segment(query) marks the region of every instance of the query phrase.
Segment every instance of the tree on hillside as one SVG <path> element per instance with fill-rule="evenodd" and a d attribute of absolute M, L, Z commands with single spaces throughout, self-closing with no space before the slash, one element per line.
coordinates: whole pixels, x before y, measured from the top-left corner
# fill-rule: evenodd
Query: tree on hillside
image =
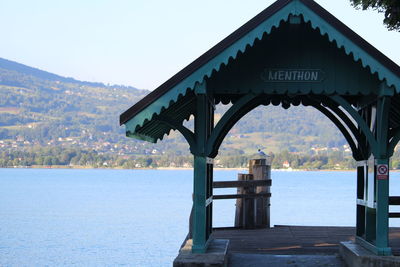
<path fill-rule="evenodd" d="M 371 8 L 379 12 L 384 13 L 385 17 L 383 21 L 389 30 L 393 30 L 400 31 L 400 0 L 350 0 L 353 6 L 357 8 L 361 8 L 364 10 Z"/>

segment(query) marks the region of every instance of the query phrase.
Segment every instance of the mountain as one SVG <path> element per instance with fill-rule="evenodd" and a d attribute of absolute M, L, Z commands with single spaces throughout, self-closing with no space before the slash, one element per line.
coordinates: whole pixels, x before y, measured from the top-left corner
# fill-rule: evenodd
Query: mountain
<path fill-rule="evenodd" d="M 126 86 L 111 86 L 100 83 L 85 82 L 67 78 L 8 60 L 0 59 L 0 149 L 23 150 L 35 147 L 61 147 L 93 150 L 103 154 L 128 155 L 189 155 L 188 147 L 181 135 L 175 132 L 157 144 L 146 143 L 125 137 L 124 129 L 118 125 L 118 115 L 145 96 L 149 91 Z M 312 108 L 298 107 L 286 110 L 279 107 L 270 106 L 256 108 L 238 122 L 226 138 L 220 150 L 220 155 L 249 155 L 261 148 L 268 152 L 277 153 L 281 151 L 312 153 L 319 149 L 329 149 L 342 150 L 346 143 L 342 136 L 332 123 L 321 114 Z M 228 106 L 217 105 L 216 119 L 220 118 Z M 189 128 L 192 122 L 188 122 Z"/>
<path fill-rule="evenodd" d="M 12 61 L 6 59 L 0 58 L 0 68 L 2 72 L 0 79 L 1 79 L 1 84 L 6 85 L 16 86 L 25 84 L 18 84 L 18 82 L 22 82 L 15 79 L 15 74 L 29 76 L 44 80 L 53 81 L 57 81 L 67 83 L 71 83 L 96 87 L 105 87 L 105 85 L 101 83 L 96 83 L 81 81 L 76 80 L 72 78 L 68 78 L 61 76 L 48 72 L 35 68 L 31 67 Z"/>
<path fill-rule="evenodd" d="M 82 82 L 71 78 L 67 78 L 0 58 L 0 140 L 9 144 L 14 142 L 14 147 L 20 147 L 34 145 L 44 146 L 55 145 L 67 145 L 92 148 L 98 147 L 100 143 L 125 141 L 124 134 L 118 123 L 119 114 L 148 93 L 148 91 L 124 86 L 107 86 L 101 83 Z"/>

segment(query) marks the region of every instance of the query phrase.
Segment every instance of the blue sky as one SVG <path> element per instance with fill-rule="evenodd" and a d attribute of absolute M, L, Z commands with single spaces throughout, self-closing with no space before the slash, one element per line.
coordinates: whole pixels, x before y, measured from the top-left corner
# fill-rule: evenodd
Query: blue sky
<path fill-rule="evenodd" d="M 172 0 L 166 1 L 156 0 L 39 0 L 9 0 L 0 2 L 0 28 L 2 35 L 0 46 L 0 57 L 15 61 L 61 75 L 83 80 L 128 85 L 151 90 L 155 88 L 247 21 L 275 1 L 268 0 L 208 0 L 198 1 Z M 400 33 L 388 31 L 382 24 L 383 15 L 373 11 L 359 11 L 350 6 L 349 0 L 317 0 L 317 2 L 397 63 L 400 64 Z"/>

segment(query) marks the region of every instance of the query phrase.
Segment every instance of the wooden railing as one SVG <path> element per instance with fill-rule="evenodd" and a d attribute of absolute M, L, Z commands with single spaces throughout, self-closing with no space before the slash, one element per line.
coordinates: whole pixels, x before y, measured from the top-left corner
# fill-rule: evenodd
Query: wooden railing
<path fill-rule="evenodd" d="M 238 188 L 238 194 L 233 194 L 213 195 L 213 200 L 224 199 L 236 199 L 235 227 L 242 228 L 262 228 L 269 227 L 269 199 L 271 195 L 269 188 L 272 183 L 271 179 L 263 180 L 254 180 L 253 174 L 238 174 L 239 181 L 225 181 L 213 182 L 213 188 Z M 262 187 L 258 191 L 256 187 Z"/>
<path fill-rule="evenodd" d="M 398 196 L 393 196 L 389 197 L 389 205 L 400 205 L 400 197 Z M 400 212 L 389 212 L 389 218 L 400 218 Z"/>
<path fill-rule="evenodd" d="M 257 191 L 254 189 L 259 186 L 271 186 L 271 180 L 249 180 L 245 181 L 227 181 L 213 182 L 213 188 L 248 188 L 248 191 L 253 192 Z M 248 193 L 246 194 L 233 194 L 219 195 L 215 195 L 214 194 L 213 199 L 222 199 L 255 198 L 266 198 L 271 197 L 271 193 Z"/>

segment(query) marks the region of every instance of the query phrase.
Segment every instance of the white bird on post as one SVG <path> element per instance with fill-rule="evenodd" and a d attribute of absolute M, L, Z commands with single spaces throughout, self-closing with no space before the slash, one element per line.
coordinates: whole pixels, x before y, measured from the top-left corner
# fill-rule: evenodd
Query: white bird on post
<path fill-rule="evenodd" d="M 258 149 L 258 154 L 261 156 L 265 157 L 269 157 L 270 156 L 266 154 L 260 149 Z"/>

